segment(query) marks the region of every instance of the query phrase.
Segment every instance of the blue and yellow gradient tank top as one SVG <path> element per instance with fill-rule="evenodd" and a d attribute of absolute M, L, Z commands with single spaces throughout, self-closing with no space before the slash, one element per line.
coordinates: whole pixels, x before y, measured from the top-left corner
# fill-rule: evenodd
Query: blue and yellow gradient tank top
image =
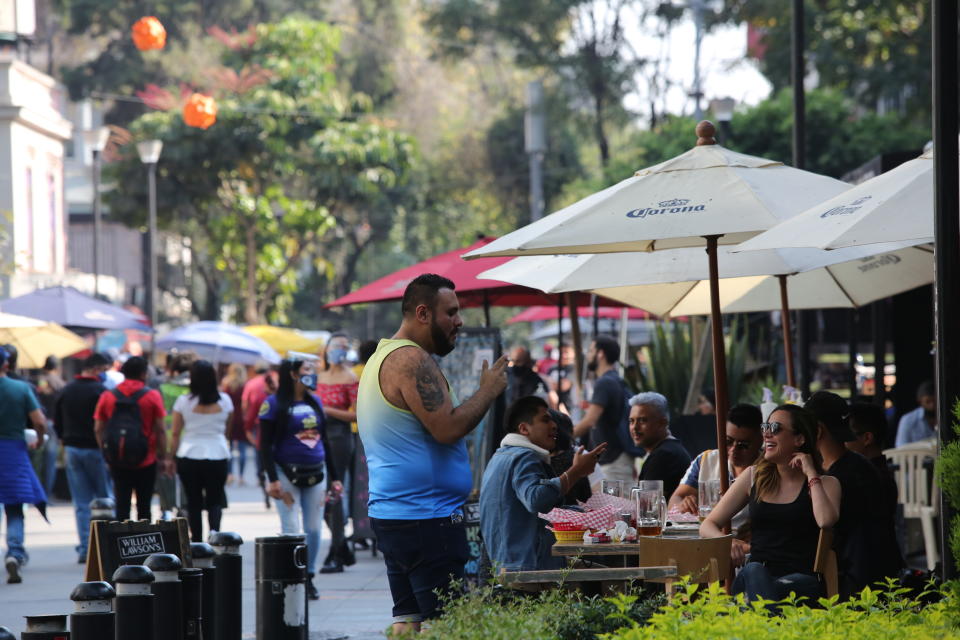
<path fill-rule="evenodd" d="M 412 412 L 400 409 L 388 402 L 380 388 L 380 370 L 383 360 L 396 349 L 408 346 L 421 348 L 410 340 L 383 339 L 366 365 L 360 379 L 357 406 L 357 425 L 366 455 L 369 472 L 369 515 L 374 518 L 408 520 L 447 517 L 464 504 L 472 488 L 472 477 L 466 444 L 463 439 L 452 445 L 438 443 Z"/>

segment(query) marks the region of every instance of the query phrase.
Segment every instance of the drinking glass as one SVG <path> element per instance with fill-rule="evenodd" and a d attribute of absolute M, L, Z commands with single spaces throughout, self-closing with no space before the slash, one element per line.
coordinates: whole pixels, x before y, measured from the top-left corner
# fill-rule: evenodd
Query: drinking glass
<path fill-rule="evenodd" d="M 665 526 L 666 512 L 666 502 L 662 495 L 662 490 L 635 488 L 632 492 L 635 499 L 637 510 L 637 531 L 639 536 L 657 536 L 661 535 Z"/>
<path fill-rule="evenodd" d="M 616 497 L 622 497 L 623 493 L 623 482 L 620 480 L 612 480 L 604 479 L 601 483 L 601 489 L 602 493 Z"/>
<path fill-rule="evenodd" d="M 643 490 L 654 490 L 658 491 L 661 496 L 663 496 L 663 480 L 640 480 L 636 482 L 635 488 Z"/>
<path fill-rule="evenodd" d="M 699 499 L 699 521 L 702 522 L 707 518 L 720 499 L 720 483 L 718 478 L 713 480 L 698 481 Z"/>

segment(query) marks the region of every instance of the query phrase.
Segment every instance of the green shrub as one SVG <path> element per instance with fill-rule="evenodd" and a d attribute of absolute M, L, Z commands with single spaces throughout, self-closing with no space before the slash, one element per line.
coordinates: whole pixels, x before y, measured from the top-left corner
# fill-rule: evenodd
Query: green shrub
<path fill-rule="evenodd" d="M 960 440 L 955 440 L 942 448 L 940 455 L 936 462 L 936 472 L 938 484 L 952 506 L 960 511 Z M 955 561 L 960 564 L 960 515 L 955 515 L 951 522 L 950 545 Z M 953 420 L 952 427 L 955 433 L 960 437 L 960 401 L 956 401 L 953 408 Z"/>
<path fill-rule="evenodd" d="M 662 595 L 646 596 L 635 594 L 622 595 L 615 598 L 588 597 L 576 592 L 552 590 L 536 594 L 530 594 L 489 586 L 484 586 L 465 595 L 455 598 L 444 605 L 444 615 L 430 625 L 418 638 L 426 640 L 591 640 L 629 624 L 642 624 L 665 602 Z"/>
<path fill-rule="evenodd" d="M 603 636 L 603 640 L 767 640 L 902 640 L 942 640 L 948 638 L 960 638 L 956 613 L 956 595 L 949 586 L 940 591 L 942 598 L 931 604 L 923 605 L 907 596 L 907 590 L 889 586 L 886 591 L 865 590 L 857 597 L 841 604 L 836 598 L 820 600 L 821 608 L 812 608 L 788 599 L 779 605 L 780 615 L 774 615 L 760 602 L 746 604 L 741 596 L 729 597 L 716 583 L 699 592 L 695 585 L 682 585 L 672 605 L 666 606 L 652 616 L 646 625 L 632 624 L 617 631 Z"/>

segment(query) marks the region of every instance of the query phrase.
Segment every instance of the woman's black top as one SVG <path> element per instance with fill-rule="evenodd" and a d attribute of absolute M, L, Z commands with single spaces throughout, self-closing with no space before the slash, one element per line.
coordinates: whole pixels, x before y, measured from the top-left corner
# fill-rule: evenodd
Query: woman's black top
<path fill-rule="evenodd" d="M 796 499 L 792 503 L 780 504 L 765 502 L 757 498 L 755 485 L 751 490 L 748 506 L 752 531 L 750 561 L 763 563 L 773 575 L 778 577 L 793 573 L 812 573 L 815 560 L 820 530 L 815 518 L 808 485 L 804 483 Z"/>

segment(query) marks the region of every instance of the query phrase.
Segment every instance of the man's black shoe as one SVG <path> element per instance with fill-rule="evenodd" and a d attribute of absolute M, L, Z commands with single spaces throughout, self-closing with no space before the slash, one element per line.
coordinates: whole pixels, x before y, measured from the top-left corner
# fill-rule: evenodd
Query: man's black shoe
<path fill-rule="evenodd" d="M 306 584 L 306 588 L 307 598 L 310 600 L 319 600 L 319 592 L 316 587 L 313 583 L 313 574 L 308 574 L 308 578 Z"/>
<path fill-rule="evenodd" d="M 325 574 L 340 573 L 344 571 L 344 566 L 339 558 L 330 558 L 324 564 L 319 573 Z"/>

